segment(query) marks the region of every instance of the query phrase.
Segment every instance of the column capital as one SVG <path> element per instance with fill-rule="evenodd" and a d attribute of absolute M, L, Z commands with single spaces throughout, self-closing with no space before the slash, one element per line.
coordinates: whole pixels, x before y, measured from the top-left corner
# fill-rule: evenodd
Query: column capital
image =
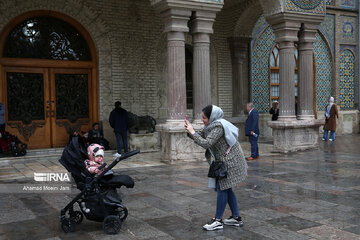
<path fill-rule="evenodd" d="M 216 16 L 216 12 L 206 11 L 197 11 L 195 12 L 194 12 L 189 23 L 190 29 L 190 33 L 194 34 L 199 33 L 203 33 L 212 34 L 213 32 L 213 24 L 215 20 Z"/>
<path fill-rule="evenodd" d="M 228 41 L 230 48 L 232 56 L 240 61 L 247 60 L 248 57 L 249 45 L 252 39 L 253 38 L 241 37 L 232 37 L 228 38 Z"/>
<path fill-rule="evenodd" d="M 164 31 L 165 32 L 189 32 L 188 23 L 191 15 L 191 11 L 189 10 L 174 8 L 170 8 L 163 10 L 160 14 L 165 24 Z"/>
<path fill-rule="evenodd" d="M 301 25 L 301 21 L 298 19 L 294 18 L 292 14 L 284 13 L 279 13 L 266 17 L 266 21 L 270 24 L 274 32 L 275 36 L 275 42 L 279 43 L 284 42 L 297 42 L 298 40 L 298 32 L 300 29 Z"/>
<path fill-rule="evenodd" d="M 316 42 L 315 33 L 316 35 L 319 25 L 311 24 L 302 24 L 301 31 L 300 29 L 299 36 L 299 51 L 311 50 L 312 52 L 313 48 L 313 43 Z"/>

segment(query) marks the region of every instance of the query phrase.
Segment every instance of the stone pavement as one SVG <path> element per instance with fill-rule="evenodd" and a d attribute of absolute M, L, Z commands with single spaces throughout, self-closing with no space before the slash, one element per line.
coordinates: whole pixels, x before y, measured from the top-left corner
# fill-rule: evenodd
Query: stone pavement
<path fill-rule="evenodd" d="M 85 219 L 77 228 L 75 233 L 62 234 L 59 221 L 59 212 L 77 193 L 77 189 L 64 193 L 14 193 L 3 191 L 4 185 L 23 185 L 34 183 L 33 178 L 34 171 L 40 172 L 44 171 L 67 172 L 56 160 L 50 158 L 27 160 L 16 159 L 0 162 L 0 201 L 0 239 L 157 239 L 312 239 L 360 239 L 360 135 L 338 137 L 336 142 L 321 142 L 321 149 L 282 155 L 267 154 L 271 148 L 262 151 L 260 160 L 249 162 L 249 176 L 246 182 L 238 186 L 234 190 L 238 198 L 240 212 L 245 225 L 243 228 L 225 226 L 223 230 L 212 232 L 206 232 L 201 228 L 215 213 L 216 193 L 207 187 L 207 162 L 185 162 L 169 165 L 161 162 L 159 153 L 140 154 L 119 164 L 115 171 L 132 176 L 136 183 L 135 188 L 131 189 L 121 188 L 119 191 L 129 210 L 129 216 L 124 223 L 119 235 L 105 235 L 101 223 L 93 222 Z M 226 209 L 225 217 L 230 216 L 230 211 Z M 247 153 L 248 146 L 243 144 Z"/>

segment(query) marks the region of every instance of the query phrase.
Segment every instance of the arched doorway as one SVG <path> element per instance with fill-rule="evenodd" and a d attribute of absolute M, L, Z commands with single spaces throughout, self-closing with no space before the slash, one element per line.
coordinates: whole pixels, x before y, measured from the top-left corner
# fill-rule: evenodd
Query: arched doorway
<path fill-rule="evenodd" d="M 56 12 L 44 11 L 37 11 L 24 14 L 14 19 L 3 30 L 0 37 L 1 44 L 0 53 L 0 68 L 1 72 L 0 79 L 2 88 L 1 99 L 6 107 L 6 130 L 16 135 L 31 148 L 63 147 L 68 141 L 70 133 L 75 130 L 87 131 L 93 122 L 98 120 L 98 107 L 97 58 L 94 44 L 86 30 L 73 19 Z"/>

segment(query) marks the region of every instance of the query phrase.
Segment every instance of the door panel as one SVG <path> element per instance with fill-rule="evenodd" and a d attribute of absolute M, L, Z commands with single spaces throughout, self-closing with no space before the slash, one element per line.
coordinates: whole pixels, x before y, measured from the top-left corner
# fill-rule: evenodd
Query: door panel
<path fill-rule="evenodd" d="M 46 90 L 49 89 L 48 73 L 47 69 L 8 68 L 4 68 L 6 91 L 6 100 L 5 104 L 7 112 L 7 131 L 17 135 L 21 141 L 27 143 L 29 148 L 43 148 L 51 146 L 50 137 L 50 119 L 47 115 L 48 106 L 46 102 L 49 98 L 49 92 Z"/>
<path fill-rule="evenodd" d="M 81 131 L 88 131 L 91 125 L 91 121 L 92 111 L 91 107 L 92 101 L 89 97 L 90 96 L 91 82 L 91 72 L 87 70 L 53 69 L 51 72 L 51 80 L 52 98 L 51 100 L 53 109 L 52 126 L 52 142 L 54 147 L 64 146 L 69 140 L 69 134 L 76 130 Z"/>

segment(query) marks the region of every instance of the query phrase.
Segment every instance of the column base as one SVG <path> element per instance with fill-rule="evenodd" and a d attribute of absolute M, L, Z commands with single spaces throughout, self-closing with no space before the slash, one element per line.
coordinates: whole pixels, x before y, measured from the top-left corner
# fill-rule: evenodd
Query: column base
<path fill-rule="evenodd" d="M 315 119 L 315 115 L 298 115 L 297 118 L 299 120 L 314 120 Z"/>
<path fill-rule="evenodd" d="M 267 125 L 273 129 L 273 136 L 274 152 L 279 152 L 284 153 L 297 151 L 302 150 L 317 148 L 319 147 L 319 126 L 323 125 L 323 121 L 314 119 L 312 120 L 279 121 L 269 121 Z"/>
<path fill-rule="evenodd" d="M 158 125 L 156 128 L 160 135 L 160 147 L 162 154 L 162 162 L 172 163 L 176 161 L 205 161 L 205 149 L 201 148 L 200 146 L 196 145 L 192 139 L 188 137 L 184 129 L 184 120 L 167 120 L 166 123 Z M 200 125 L 193 124 L 195 130 L 200 128 Z"/>
<path fill-rule="evenodd" d="M 287 122 L 296 121 L 296 116 L 294 115 L 290 116 L 280 116 L 278 117 L 278 121 L 283 122 L 281 121 Z"/>

